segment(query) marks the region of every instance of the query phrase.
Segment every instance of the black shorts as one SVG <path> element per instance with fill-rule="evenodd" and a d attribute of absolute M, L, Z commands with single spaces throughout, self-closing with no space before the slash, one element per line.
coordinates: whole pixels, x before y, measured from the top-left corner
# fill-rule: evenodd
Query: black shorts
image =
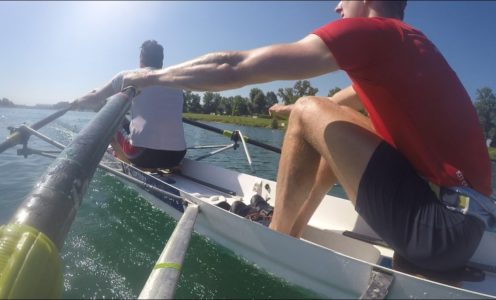
<path fill-rule="evenodd" d="M 359 214 L 380 237 L 393 248 L 395 252 L 411 263 L 425 269 L 439 271 L 455 269 L 465 265 L 477 248 L 485 229 L 483 222 L 472 216 L 465 215 L 448 209 L 441 203 L 426 181 L 419 176 L 407 160 L 394 148 L 383 141 L 376 149 L 364 173 L 359 186 L 356 206 L 356 210 Z"/>
<path fill-rule="evenodd" d="M 186 153 L 186 150 L 179 151 L 165 150 L 159 150 L 134 146 L 130 143 L 129 134 L 129 122 L 126 118 L 123 122 L 122 127 L 117 130 L 116 135 L 117 142 L 129 161 L 134 165 L 141 168 L 161 168 L 165 169 L 174 167 L 178 165 L 184 157 Z"/>
<path fill-rule="evenodd" d="M 174 167 L 179 165 L 179 164 L 186 154 L 186 150 L 180 151 L 159 150 L 137 147 L 133 147 L 138 151 L 132 155 L 126 155 L 133 165 L 142 168 L 159 168 L 166 169 Z"/>

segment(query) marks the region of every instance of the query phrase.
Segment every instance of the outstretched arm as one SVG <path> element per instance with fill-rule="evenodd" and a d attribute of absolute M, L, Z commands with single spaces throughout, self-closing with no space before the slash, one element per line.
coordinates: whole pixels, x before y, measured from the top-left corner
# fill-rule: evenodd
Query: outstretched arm
<path fill-rule="evenodd" d="M 75 100 L 74 102 L 77 106 L 81 105 L 100 106 L 101 106 L 106 99 L 111 96 L 115 94 L 115 92 L 112 85 L 112 82 L 110 82 L 98 89 L 93 90 L 85 95 Z"/>
<path fill-rule="evenodd" d="M 145 72 L 136 72 L 125 76 L 123 86 L 132 85 L 139 87 L 144 87 L 152 85 L 163 85 L 182 89 L 200 91 L 218 91 L 237 88 L 251 84 L 262 83 L 277 80 L 297 80 L 317 76 L 337 70 L 338 67 L 333 56 L 325 44 L 318 36 L 311 34 L 296 43 L 275 45 L 244 51 L 234 51 L 211 53 L 189 61 L 164 69 Z"/>

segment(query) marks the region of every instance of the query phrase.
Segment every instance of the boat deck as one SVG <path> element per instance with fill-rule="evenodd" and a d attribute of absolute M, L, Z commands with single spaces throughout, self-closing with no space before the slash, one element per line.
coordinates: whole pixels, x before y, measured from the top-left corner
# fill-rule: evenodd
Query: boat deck
<path fill-rule="evenodd" d="M 329 216 L 322 212 L 326 211 L 325 207 L 332 204 L 324 200 L 319 209 L 319 213 L 315 214 L 303 234 L 302 239 L 313 244 L 319 245 L 370 263 L 382 265 L 390 268 L 393 252 L 390 248 L 379 245 L 380 239 L 374 233 L 370 233 L 370 229 L 363 230 L 364 224 L 355 227 L 362 229 L 362 233 L 357 234 L 343 226 L 342 214 L 340 218 L 336 218 L 336 223 L 341 225 L 333 227 L 329 222 Z M 234 201 L 240 200 L 249 205 L 249 197 L 245 197 L 240 190 L 230 190 L 218 185 L 184 174 L 178 172 L 172 173 L 150 174 L 155 177 L 172 185 L 182 191 L 206 202 L 215 205 L 225 201 L 231 205 Z M 338 198 L 330 197 L 329 198 L 342 204 L 347 206 L 347 203 Z M 333 206 L 332 211 L 340 211 Z M 352 219 L 358 218 L 354 215 Z"/>

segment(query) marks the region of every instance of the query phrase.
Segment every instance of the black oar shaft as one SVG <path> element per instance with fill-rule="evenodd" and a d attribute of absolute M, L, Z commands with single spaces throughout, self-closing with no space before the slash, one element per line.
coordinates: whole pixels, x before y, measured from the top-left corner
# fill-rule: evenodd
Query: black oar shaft
<path fill-rule="evenodd" d="M 37 130 L 56 119 L 63 115 L 72 108 L 72 105 L 68 107 L 60 110 L 37 122 L 30 126 L 32 129 Z M 23 133 L 19 132 L 16 132 L 9 136 L 6 141 L 2 142 L 0 145 L 0 153 L 1 153 L 10 148 L 20 143 L 22 143 L 22 137 Z"/>
<path fill-rule="evenodd" d="M 244 140 L 248 143 L 265 149 L 279 154 L 281 153 L 281 149 L 264 143 L 254 140 L 253 140 L 250 138 Z"/>
<path fill-rule="evenodd" d="M 184 118 L 183 117 L 183 122 L 194 126 L 208 130 L 214 132 L 221 134 L 223 134 L 227 131 L 209 125 L 192 120 Z"/>
<path fill-rule="evenodd" d="M 230 137 L 232 136 L 233 132 L 227 130 L 223 130 L 206 124 L 195 121 L 189 119 L 183 118 L 183 122 L 187 124 L 208 130 L 214 132 Z M 281 152 L 280 148 L 275 147 L 258 141 L 252 139 L 248 137 L 244 136 L 245 142 L 262 148 L 280 154 Z"/>
<path fill-rule="evenodd" d="M 68 107 L 60 110 L 56 112 L 37 122 L 30 126 L 32 129 L 37 130 L 56 119 L 63 115 L 72 108 L 72 105 Z"/>
<path fill-rule="evenodd" d="M 47 235 L 59 249 L 63 244 L 64 240 L 82 200 L 82 198 L 98 164 L 107 148 L 116 129 L 125 115 L 131 104 L 130 98 L 134 96 L 135 92 L 132 88 L 116 95 L 108 99 L 107 103 L 93 119 L 76 137 L 57 158 L 50 166 L 38 182 L 35 188 L 24 201 L 11 219 L 10 223 L 26 225 L 33 227 Z"/>

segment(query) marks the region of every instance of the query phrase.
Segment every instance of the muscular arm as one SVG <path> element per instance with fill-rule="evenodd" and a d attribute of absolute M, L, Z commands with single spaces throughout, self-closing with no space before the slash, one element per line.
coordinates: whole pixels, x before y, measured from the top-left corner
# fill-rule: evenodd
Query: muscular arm
<path fill-rule="evenodd" d="M 297 80 L 317 76 L 337 70 L 338 68 L 334 58 L 323 41 L 318 37 L 312 34 L 295 43 L 274 45 L 245 51 L 235 51 L 211 53 L 175 66 L 150 72 L 138 72 L 124 76 L 124 86 L 131 85 L 142 87 L 153 85 L 164 85 L 188 90 L 205 91 L 218 91 L 237 88 L 251 84 L 262 83 L 277 80 Z"/>

